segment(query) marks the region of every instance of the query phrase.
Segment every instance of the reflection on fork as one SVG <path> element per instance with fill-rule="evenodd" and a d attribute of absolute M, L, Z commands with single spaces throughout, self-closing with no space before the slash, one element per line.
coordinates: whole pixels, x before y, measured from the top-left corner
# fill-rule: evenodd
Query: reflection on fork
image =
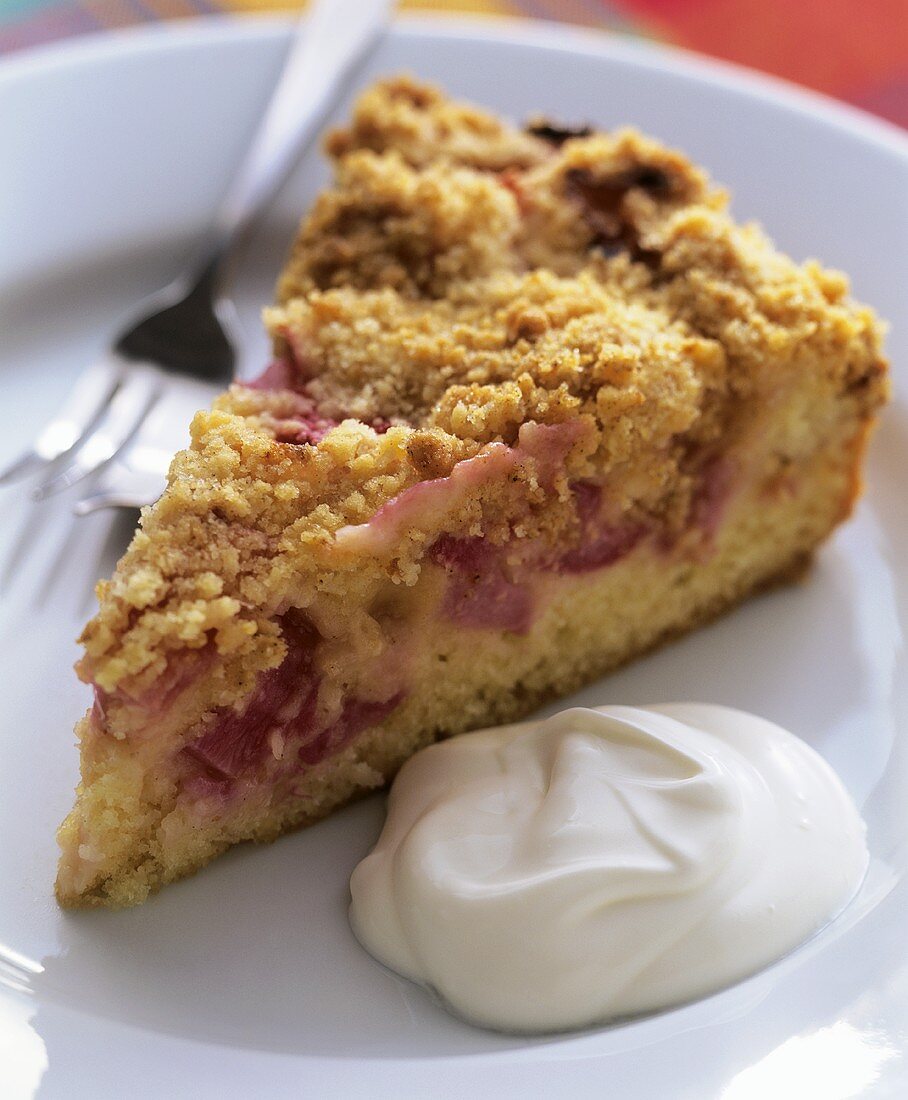
<path fill-rule="evenodd" d="M 40 472 L 46 476 L 32 495 L 38 501 L 73 486 L 113 461 L 143 428 L 142 441 L 130 448 L 126 472 L 144 474 L 158 466 L 168 442 L 156 440 L 148 425 L 168 425 L 178 403 L 181 424 L 185 423 L 186 384 L 224 384 L 233 374 L 237 355 L 231 329 L 232 308 L 222 293 L 237 244 L 289 174 L 298 157 L 317 133 L 353 71 L 377 44 L 388 20 L 394 0 L 318 0 L 310 9 L 290 47 L 282 73 L 248 151 L 215 216 L 212 229 L 191 272 L 156 295 L 145 306 L 138 319 L 117 338 L 107 356 L 84 374 L 62 410 L 41 432 L 31 447 L 0 474 L 0 484 Z M 149 503 L 160 492 L 160 475 L 154 486 L 137 481 L 124 493 L 126 503 Z M 119 501 L 113 491 L 93 495 L 82 507 L 83 512 Z M 207 405 L 211 392 L 205 393 L 197 405 Z"/>
<path fill-rule="evenodd" d="M 116 340 L 110 353 L 83 374 L 63 408 L 43 429 L 30 449 L 0 475 L 0 484 L 39 470 L 48 474 L 31 495 L 40 501 L 81 481 L 110 461 L 126 446 L 166 394 L 201 379 L 221 385 L 231 377 L 236 357 L 233 339 L 229 336 L 227 302 L 218 299 L 215 267 L 209 265 L 194 282 L 178 281 L 150 300 L 142 317 Z M 207 404 L 208 390 L 201 400 Z"/>
<path fill-rule="evenodd" d="M 7 625 L 13 620 L 30 621 L 35 613 L 51 607 L 58 618 L 71 624 L 71 634 L 93 609 L 97 576 L 109 574 L 134 534 L 137 516 L 134 511 L 118 510 L 93 523 L 73 524 L 65 512 L 46 503 L 22 510 L 22 498 L 16 493 L 3 499 L 0 512 L 0 616 Z"/>
<path fill-rule="evenodd" d="M 163 490 L 169 466 L 175 452 L 188 445 L 190 420 L 198 410 L 208 407 L 220 385 L 183 377 L 175 377 L 168 380 L 153 405 L 128 443 L 101 470 L 97 484 L 90 493 L 75 504 L 74 509 L 77 515 L 86 515 L 101 508 L 114 507 L 141 507 L 157 499 Z"/>

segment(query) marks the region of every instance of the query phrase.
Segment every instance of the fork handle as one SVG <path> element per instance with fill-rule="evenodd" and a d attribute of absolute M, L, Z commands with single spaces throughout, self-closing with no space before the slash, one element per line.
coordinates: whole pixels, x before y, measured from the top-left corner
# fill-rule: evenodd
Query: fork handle
<path fill-rule="evenodd" d="M 254 138 L 217 211 L 204 257 L 199 266 L 200 273 L 219 269 L 237 241 L 286 180 L 305 147 L 311 142 L 342 92 L 345 79 L 378 43 L 393 8 L 393 0 L 319 0 L 310 5 L 308 18 L 301 19 L 279 79 Z"/>

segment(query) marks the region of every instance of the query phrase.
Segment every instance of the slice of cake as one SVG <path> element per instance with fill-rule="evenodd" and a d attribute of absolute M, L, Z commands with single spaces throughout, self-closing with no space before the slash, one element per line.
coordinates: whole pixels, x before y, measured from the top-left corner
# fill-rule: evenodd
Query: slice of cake
<path fill-rule="evenodd" d="M 757 228 L 732 223 L 723 196 L 684 157 L 630 131 L 599 135 L 539 123 L 521 131 L 401 78 L 380 84 L 361 98 L 350 127 L 328 141 L 336 176 L 301 228 L 266 322 L 274 338 L 275 360 L 257 383 L 235 386 L 193 422 L 191 448 L 175 457 L 166 494 L 149 510 L 112 580 L 99 586 L 100 611 L 84 631 L 79 675 L 94 687 L 95 703 L 78 727 L 83 773 L 75 807 L 62 827 L 57 897 L 66 905 L 133 904 L 243 839 L 270 840 L 382 785 L 408 756 L 437 737 L 516 718 L 728 608 L 759 588 L 797 574 L 857 498 L 863 449 L 888 385 L 875 316 L 849 299 L 844 277 L 779 255 Z"/>

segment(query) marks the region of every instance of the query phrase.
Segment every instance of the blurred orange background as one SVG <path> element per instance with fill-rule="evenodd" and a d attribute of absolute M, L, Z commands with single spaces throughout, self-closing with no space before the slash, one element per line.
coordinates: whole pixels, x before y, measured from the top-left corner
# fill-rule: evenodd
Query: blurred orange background
<path fill-rule="evenodd" d="M 459 0 L 403 0 L 399 9 L 554 20 L 663 41 L 759 69 L 853 103 L 908 128 L 908 0 Z M 228 13 L 300 10 L 299 0 L 0 0 L 0 53 L 6 53 L 76 35 L 159 20 Z"/>

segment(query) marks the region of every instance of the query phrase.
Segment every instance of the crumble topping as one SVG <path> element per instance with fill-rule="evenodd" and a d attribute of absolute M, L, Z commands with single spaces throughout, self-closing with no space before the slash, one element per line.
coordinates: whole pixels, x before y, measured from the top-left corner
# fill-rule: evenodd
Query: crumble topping
<path fill-rule="evenodd" d="M 99 586 L 100 611 L 82 635 L 87 652 L 79 671 L 105 691 L 149 692 L 175 653 L 212 646 L 225 658 L 220 706 L 246 692 L 258 671 L 276 666 L 287 652 L 277 622 L 289 599 L 300 608 L 386 581 L 413 583 L 427 544 L 416 532 L 392 560 L 333 554 L 339 529 L 366 523 L 390 500 L 421 482 L 449 477 L 456 466 L 502 444 L 514 448 L 521 424 L 581 425 L 560 479 L 541 489 L 536 460 L 529 454 L 502 485 L 486 485 L 451 508 L 443 529 L 452 538 L 488 537 L 569 538 L 584 524 L 572 484 L 592 480 L 606 493 L 626 531 L 635 531 L 642 515 L 677 531 L 700 499 L 703 474 L 747 427 L 747 400 L 810 370 L 821 388 L 845 395 L 844 412 L 869 414 L 886 395 L 879 326 L 871 311 L 850 302 L 845 277 L 779 256 L 757 228 L 732 223 L 723 196 L 685 158 L 629 130 L 609 134 L 523 132 L 403 77 L 377 85 L 361 99 L 350 128 L 328 139 L 336 178 L 304 222 L 267 319 L 278 365 L 265 388 L 236 385 L 193 421 L 191 446 L 173 460 L 167 492 L 150 510 L 112 580 Z M 797 455 L 800 421 L 813 411 L 796 403 L 777 430 L 780 467 Z"/>
<path fill-rule="evenodd" d="M 567 280 L 541 269 L 526 275 L 504 274 L 457 284 L 444 299 L 409 299 L 391 290 L 360 292 L 348 288 L 314 293 L 265 312 L 275 338 L 286 341 L 303 367 L 301 384 L 323 412 L 336 417 L 346 412 L 364 420 L 382 417 L 418 428 L 437 428 L 461 440 L 513 442 L 523 422 L 557 423 L 584 413 L 596 418 L 601 446 L 615 454 L 626 414 L 646 405 L 646 438 L 640 431 L 620 445 L 631 461 L 640 449 L 691 427 L 702 410 L 704 391 L 724 387 L 725 355 L 720 344 L 700 338 L 687 324 L 675 322 L 665 308 L 651 308 L 613 294 L 589 271 Z"/>
<path fill-rule="evenodd" d="M 442 161 L 488 170 L 502 170 L 514 166 L 528 168 L 544 160 L 548 152 L 545 143 L 508 125 L 494 116 L 471 105 L 451 100 L 439 88 L 418 82 L 407 75 L 379 82 L 363 93 L 354 107 L 349 127 L 335 131 L 326 140 L 326 150 L 333 159 L 340 160 L 355 150 L 366 149 L 379 153 L 393 151 L 413 167 L 423 167 Z"/>

